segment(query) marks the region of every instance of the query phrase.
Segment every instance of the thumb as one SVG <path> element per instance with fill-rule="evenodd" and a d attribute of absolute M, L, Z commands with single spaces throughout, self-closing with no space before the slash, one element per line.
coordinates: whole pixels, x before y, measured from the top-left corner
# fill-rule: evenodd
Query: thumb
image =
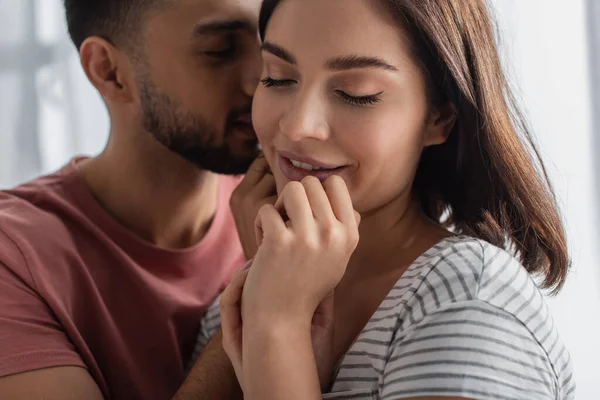
<path fill-rule="evenodd" d="M 312 325 L 327 329 L 333 325 L 334 319 L 334 293 L 333 291 L 325 297 L 317 307 L 313 316 Z"/>
<path fill-rule="evenodd" d="M 241 315 L 241 300 L 243 289 L 249 270 L 246 268 L 236 272 L 232 278 L 231 281 L 221 296 L 220 301 L 220 309 L 224 343 L 226 343 L 230 346 L 235 346 L 239 338 L 242 324 Z M 251 261 L 246 264 L 250 265 Z"/>

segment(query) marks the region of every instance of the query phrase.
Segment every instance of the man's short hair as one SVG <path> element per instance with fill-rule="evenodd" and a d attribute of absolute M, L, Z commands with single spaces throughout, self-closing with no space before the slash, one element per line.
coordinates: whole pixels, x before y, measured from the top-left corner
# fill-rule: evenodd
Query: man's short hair
<path fill-rule="evenodd" d="M 84 41 L 89 37 L 95 36 L 103 38 L 116 46 L 128 46 L 134 38 L 138 35 L 144 15 L 152 8 L 165 3 L 170 0 L 64 0 L 68 30 L 74 44 L 79 49 Z"/>

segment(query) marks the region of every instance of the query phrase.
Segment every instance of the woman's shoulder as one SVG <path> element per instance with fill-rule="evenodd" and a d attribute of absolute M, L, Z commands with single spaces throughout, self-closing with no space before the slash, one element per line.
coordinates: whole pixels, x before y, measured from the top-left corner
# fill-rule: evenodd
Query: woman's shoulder
<path fill-rule="evenodd" d="M 518 297 L 511 297 L 516 294 L 523 294 L 525 290 L 530 295 L 539 291 L 536 284 L 524 267 L 513 254 L 505 249 L 495 246 L 483 240 L 467 236 L 452 236 L 444 239 L 421 255 L 409 268 L 398 282 L 395 288 L 406 288 L 409 284 L 415 294 L 418 289 L 421 295 L 427 292 L 431 292 L 437 306 L 449 302 L 454 303 L 467 300 L 479 299 L 485 301 L 493 301 L 496 305 L 509 306 L 511 302 L 518 303 Z"/>
<path fill-rule="evenodd" d="M 554 328 L 548 307 L 543 295 L 534 279 L 517 259 L 510 252 L 479 239 L 465 236 L 455 236 L 443 240 L 420 256 L 404 274 L 386 298 L 388 317 L 399 318 L 402 322 L 402 327 L 406 328 L 434 315 L 442 313 L 451 313 L 458 314 L 464 310 L 475 312 L 484 313 L 493 317 L 513 320 L 530 333 L 531 337 L 544 346 L 548 345 L 548 340 L 555 339 Z"/>
<path fill-rule="evenodd" d="M 567 393 L 572 387 L 571 364 L 569 355 L 559 337 L 543 295 L 532 278 L 522 265 L 510 252 L 478 239 L 465 236 L 458 236 L 445 239 L 419 257 L 407 271 L 387 297 L 375 322 L 394 327 L 393 340 L 388 345 L 402 349 L 402 355 L 413 349 L 416 359 L 401 357 L 404 362 L 416 362 L 421 358 L 418 354 L 444 357 L 449 354 L 460 363 L 479 358 L 482 370 L 505 366 L 507 371 L 525 376 L 527 381 L 538 381 L 551 386 L 555 392 Z"/>
<path fill-rule="evenodd" d="M 531 288 L 536 289 L 535 284 L 523 266 L 512 254 L 505 250 L 479 239 L 467 236 L 453 236 L 444 239 L 419 256 L 405 272 L 388 296 L 399 301 L 399 305 L 409 302 L 410 297 L 422 303 L 425 297 L 430 300 L 433 307 L 438 308 L 445 304 L 492 297 L 489 293 L 493 288 L 501 292 L 508 291 L 514 286 L 527 281 L 531 283 Z"/>

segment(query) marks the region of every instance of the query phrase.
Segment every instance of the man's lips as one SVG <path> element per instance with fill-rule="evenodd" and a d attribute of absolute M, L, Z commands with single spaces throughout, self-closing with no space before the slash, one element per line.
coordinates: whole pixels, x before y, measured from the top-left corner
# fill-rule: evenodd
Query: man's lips
<path fill-rule="evenodd" d="M 251 123 L 245 122 L 241 120 L 238 120 L 232 124 L 231 127 L 232 131 L 234 131 L 238 133 L 242 136 L 249 139 L 256 139 L 257 137 L 254 129 Z"/>

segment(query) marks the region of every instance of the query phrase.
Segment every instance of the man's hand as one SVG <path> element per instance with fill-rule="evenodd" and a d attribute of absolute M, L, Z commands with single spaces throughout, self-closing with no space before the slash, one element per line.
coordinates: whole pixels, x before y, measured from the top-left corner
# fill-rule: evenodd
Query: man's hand
<path fill-rule="evenodd" d="M 222 347 L 223 338 L 220 330 L 207 345 L 201 354 L 195 365 L 179 390 L 172 400 L 243 400 L 243 395 L 232 364 Z"/>
<path fill-rule="evenodd" d="M 250 167 L 245 177 L 233 193 L 230 201 L 230 205 L 234 218 L 244 253 L 247 260 L 253 258 L 258 248 L 255 236 L 254 222 L 261 207 L 266 204 L 274 204 L 277 199 L 277 195 L 275 181 L 265 157 L 261 153 Z"/>

